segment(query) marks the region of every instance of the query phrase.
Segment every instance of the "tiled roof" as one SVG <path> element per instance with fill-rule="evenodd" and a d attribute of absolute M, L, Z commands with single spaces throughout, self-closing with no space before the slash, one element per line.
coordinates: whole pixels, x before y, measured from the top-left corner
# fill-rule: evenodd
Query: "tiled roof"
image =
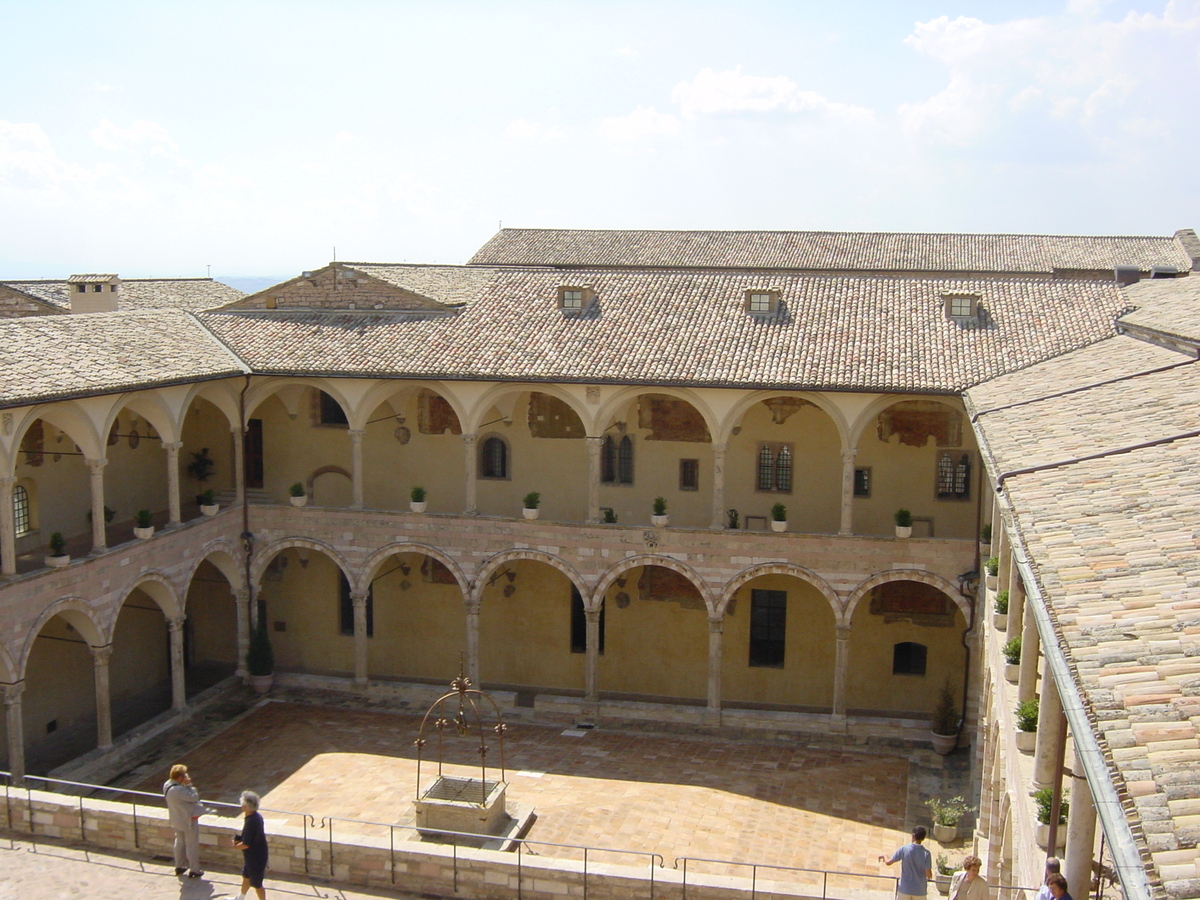
<path fill-rule="evenodd" d="M 450 306 L 460 306 L 475 300 L 495 275 L 492 269 L 451 266 L 358 263 L 347 262 L 338 265 L 352 269 Z"/>
<path fill-rule="evenodd" d="M 24 405 L 64 397 L 116 392 L 177 382 L 241 374 L 245 369 L 186 312 L 160 311 L 137 313 L 122 312 L 69 316 L 34 316 L 0 323 L 0 406 Z"/>
<path fill-rule="evenodd" d="M 1029 396 L 1038 389 L 1051 393 L 1090 370 L 1091 382 L 1131 375 L 1139 357 L 1145 374 L 1014 409 L 981 414 L 977 424 L 994 472 L 1104 453 L 1109 455 L 1010 477 L 1003 483 L 1016 527 L 1034 565 L 1035 575 L 1111 770 L 1132 831 L 1142 850 L 1150 854 L 1167 896 L 1196 896 L 1200 863 L 1200 692 L 1200 437 L 1168 438 L 1198 430 L 1196 411 L 1200 397 L 1200 364 L 1190 363 L 1168 372 L 1151 372 L 1168 358 L 1187 359 L 1125 336 L 1004 378 L 1004 396 Z M 968 407 L 975 411 L 1002 395 L 987 383 L 967 392 Z M 1164 443 L 1120 452 L 1158 439 Z"/>
<path fill-rule="evenodd" d="M 997 278 L 987 280 L 761 274 L 743 272 L 588 270 L 573 272 L 571 281 L 592 285 L 598 294 L 595 306 L 584 315 L 566 316 L 555 305 L 561 273 L 544 269 L 502 269 L 494 272 L 477 298 L 455 317 L 418 322 L 387 313 L 339 312 L 204 313 L 200 317 L 256 371 L 517 380 L 542 380 L 909 391 L 951 391 L 1109 337 L 1124 301 L 1115 285 L 1080 280 Z M 943 292 L 979 293 L 984 316 L 971 326 L 958 325 L 944 316 Z M 769 287 L 782 291 L 782 313 L 763 320 L 743 311 L 745 290 Z"/>
<path fill-rule="evenodd" d="M 206 278 L 172 279 L 171 278 L 121 280 L 118 295 L 119 309 L 133 311 L 152 309 L 176 309 L 192 311 L 211 309 L 231 302 L 243 296 L 242 292 L 223 283 Z M 17 280 L 13 281 L 0 281 L 1 285 L 20 292 L 66 311 L 70 310 L 69 280 Z M 71 276 L 74 278 L 106 279 L 111 276 Z"/>
<path fill-rule="evenodd" d="M 994 234 L 950 234 L 838 232 L 565 230 L 557 229 L 502 229 L 471 258 L 470 264 L 509 265 L 758 268 L 875 272 L 1052 273 L 1055 269 L 1110 270 L 1120 264 L 1148 272 L 1154 266 L 1173 266 L 1184 272 L 1192 266 L 1191 258 L 1175 237 L 1125 237 Z"/>
<path fill-rule="evenodd" d="M 1182 339 L 1194 344 L 1200 342 L 1200 275 L 1191 275 L 1187 277 L 1145 280 L 1126 289 L 1130 304 L 1139 308 L 1123 317 L 1122 321 L 1134 327 L 1143 328 Z"/>

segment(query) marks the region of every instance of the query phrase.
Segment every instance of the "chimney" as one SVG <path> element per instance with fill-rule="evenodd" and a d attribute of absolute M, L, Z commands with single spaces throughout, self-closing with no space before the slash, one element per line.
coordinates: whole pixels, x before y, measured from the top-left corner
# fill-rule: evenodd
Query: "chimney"
<path fill-rule="evenodd" d="M 73 314 L 117 311 L 119 297 L 120 277 L 114 274 L 82 274 L 70 276 L 67 281 L 71 312 Z"/>

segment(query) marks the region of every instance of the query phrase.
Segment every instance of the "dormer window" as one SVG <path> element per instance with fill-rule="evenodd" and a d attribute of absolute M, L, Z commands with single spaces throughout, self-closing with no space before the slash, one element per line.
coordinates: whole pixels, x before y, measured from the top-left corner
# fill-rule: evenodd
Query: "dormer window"
<path fill-rule="evenodd" d="M 746 312 L 752 315 L 768 315 L 776 313 L 780 307 L 781 292 L 776 289 L 750 289 L 745 292 L 745 302 L 744 307 Z"/>
<path fill-rule="evenodd" d="M 957 293 L 942 295 L 946 315 L 954 321 L 963 322 L 976 320 L 978 316 L 980 296 L 976 294 Z"/>
<path fill-rule="evenodd" d="M 87 292 L 87 284 L 76 284 L 76 292 L 81 294 Z"/>
<path fill-rule="evenodd" d="M 579 286 L 563 285 L 558 288 L 559 308 L 565 313 L 579 313 L 587 308 L 596 294 L 590 286 Z"/>

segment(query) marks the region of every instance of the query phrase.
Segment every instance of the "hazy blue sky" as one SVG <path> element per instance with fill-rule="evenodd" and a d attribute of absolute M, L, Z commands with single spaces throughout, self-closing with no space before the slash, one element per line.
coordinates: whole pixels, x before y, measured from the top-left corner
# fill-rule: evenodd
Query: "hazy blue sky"
<path fill-rule="evenodd" d="M 4 67 L 0 82 L 0 277 L 52 277 L 88 270 L 143 275 L 291 274 L 338 259 L 460 263 L 499 226 L 609 228 L 793 229 L 1161 234 L 1199 225 L 1200 0 L 772 2 L 421 2 L 220 2 L 73 2 L 0 0 Z"/>

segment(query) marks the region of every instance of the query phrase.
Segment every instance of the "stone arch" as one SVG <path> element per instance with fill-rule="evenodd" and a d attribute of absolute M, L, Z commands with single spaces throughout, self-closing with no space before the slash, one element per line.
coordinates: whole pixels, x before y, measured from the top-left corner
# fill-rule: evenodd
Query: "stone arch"
<path fill-rule="evenodd" d="M 180 418 L 179 429 L 181 433 L 183 418 L 191 408 L 196 399 L 205 399 L 226 417 L 230 430 L 238 430 L 242 427 L 239 423 L 239 415 L 238 392 L 230 387 L 229 382 L 203 382 L 192 386 L 186 395 L 180 409 Z"/>
<path fill-rule="evenodd" d="M 752 580 L 761 576 L 774 574 L 794 577 L 810 584 L 822 594 L 829 604 L 835 620 L 839 620 L 843 612 L 843 600 L 826 580 L 812 570 L 792 564 L 784 563 L 766 563 L 744 569 L 732 578 L 722 589 L 716 605 L 716 615 L 723 617 L 729 602 L 738 591 Z"/>
<path fill-rule="evenodd" d="M 335 563 L 351 584 L 355 583 L 354 573 L 345 558 L 329 544 L 321 541 L 296 537 L 280 539 L 268 545 L 256 554 L 251 566 L 250 579 L 256 589 L 261 588 L 261 582 L 265 569 L 277 554 L 289 548 L 302 548 L 317 551 L 327 556 Z"/>
<path fill-rule="evenodd" d="M 849 625 L 859 601 L 872 589 L 883 584 L 896 581 L 912 581 L 922 583 L 936 588 L 952 600 L 967 622 L 971 622 L 971 604 L 962 597 L 956 586 L 941 576 L 920 570 L 910 569 L 894 569 L 872 575 L 858 584 L 850 594 L 846 602 L 845 610 L 838 624 Z"/>
<path fill-rule="evenodd" d="M 727 442 L 733 428 L 739 425 L 746 414 L 757 403 L 777 397 L 791 398 L 805 400 L 826 414 L 834 424 L 840 437 L 843 448 L 850 446 L 850 428 L 841 409 L 834 404 L 824 395 L 807 392 L 785 391 L 764 391 L 751 392 L 742 397 L 729 411 L 721 425 L 721 437 L 719 441 L 714 431 L 714 441 Z"/>
<path fill-rule="evenodd" d="M 665 385 L 629 387 L 619 391 L 605 401 L 595 415 L 596 430 L 598 430 L 623 407 L 628 405 L 630 401 L 643 394 L 661 394 L 677 398 L 690 404 L 703 418 L 708 429 L 711 440 L 716 444 L 725 434 L 716 415 L 708 405 L 692 390 Z"/>
<path fill-rule="evenodd" d="M 464 433 L 476 433 L 482 417 L 490 407 L 496 404 L 506 395 L 534 392 L 544 393 L 553 396 L 567 404 L 579 418 L 584 428 L 585 434 L 593 433 L 594 422 L 585 405 L 578 397 L 552 383 L 525 384 L 519 383 L 501 383 L 490 387 L 473 403 L 467 418 L 459 417 Z"/>
<path fill-rule="evenodd" d="M 888 394 L 881 396 L 870 403 L 848 427 L 847 436 L 847 446 L 851 448 L 857 448 L 867 427 L 881 412 L 898 403 L 913 400 L 925 400 L 938 403 L 960 414 L 965 415 L 960 407 L 956 407 L 950 399 L 946 397 L 913 395 L 902 395 Z"/>
<path fill-rule="evenodd" d="M 181 582 L 184 597 L 202 563 L 208 561 L 222 573 L 233 590 L 244 589 L 244 569 L 240 561 L 242 557 L 241 549 L 231 541 L 224 539 L 216 539 L 205 544 L 196 555 L 192 564 L 187 571 Z"/>
<path fill-rule="evenodd" d="M 0 683 L 11 684 L 20 680 L 20 675 L 18 667 L 12 653 L 4 643 L 0 642 Z"/>
<path fill-rule="evenodd" d="M 401 542 L 388 545 L 371 554 L 361 568 L 358 580 L 351 582 L 355 591 L 361 593 L 366 591 L 374 578 L 375 573 L 389 556 L 405 553 L 421 554 L 436 560 L 445 566 L 454 576 L 465 599 L 470 596 L 471 583 L 453 557 L 429 545 L 415 542 Z"/>
<path fill-rule="evenodd" d="M 348 470 L 341 466 L 335 465 L 324 465 L 312 471 L 306 480 L 306 487 L 310 496 L 312 496 L 314 483 L 321 475 L 330 474 L 336 474 L 344 476 L 348 481 L 352 481 L 352 475 Z"/>
<path fill-rule="evenodd" d="M 463 399 L 450 389 L 449 385 L 441 382 L 419 380 L 399 382 L 389 380 L 380 383 L 369 390 L 360 403 L 360 408 L 366 415 L 382 404 L 390 402 L 393 398 L 410 394 L 416 394 L 423 389 L 436 393 L 448 403 L 458 418 L 460 427 L 466 432 L 468 411 Z"/>
<path fill-rule="evenodd" d="M 501 551 L 485 560 L 476 573 L 470 584 L 469 601 L 477 605 L 481 600 L 482 588 L 488 576 L 505 563 L 524 560 L 541 562 L 557 570 L 569 579 L 585 600 L 589 597 L 588 585 L 581 575 L 574 568 L 557 556 L 542 551 L 526 549 Z"/>
<path fill-rule="evenodd" d="M 353 420 L 355 406 L 335 383 L 336 379 L 313 378 L 276 377 L 255 382 L 247 392 L 245 404 L 245 415 L 249 420 L 261 405 L 273 396 L 293 390 L 312 389 L 321 391 L 329 395 L 339 404 L 346 416 L 348 422 Z M 289 405 L 289 399 L 280 398 L 286 409 Z"/>
<path fill-rule="evenodd" d="M 139 589 L 153 600 L 168 621 L 180 618 L 183 613 L 183 604 L 179 597 L 179 592 L 174 584 L 162 571 L 153 570 L 137 575 L 118 596 L 119 602 L 115 604 L 108 627 L 108 643 L 112 642 L 116 624 L 122 606 L 132 592 Z"/>
<path fill-rule="evenodd" d="M 694 569 L 670 557 L 654 554 L 640 554 L 624 558 L 604 572 L 591 594 L 583 593 L 586 606 L 591 609 L 598 609 L 607 591 L 622 574 L 636 568 L 644 566 L 657 566 L 672 570 L 688 579 L 700 594 L 711 618 L 716 615 L 717 604 L 709 585 Z"/>
<path fill-rule="evenodd" d="M 175 418 L 157 391 L 142 391 L 123 394 L 116 398 L 103 423 L 102 434 L 107 436 L 121 411 L 127 409 L 148 421 L 158 432 L 158 439 L 163 442 L 170 443 L 178 440 L 179 433 Z"/>
<path fill-rule="evenodd" d="M 91 648 L 107 646 L 106 630 L 97 619 L 95 609 L 83 599 L 72 597 L 66 597 L 54 602 L 42 612 L 28 630 L 19 662 L 20 679 L 24 679 L 27 665 L 35 640 L 47 622 L 55 616 L 62 616 L 85 640 Z"/>
<path fill-rule="evenodd" d="M 99 437 L 89 416 L 76 404 L 70 401 L 37 406 L 29 410 L 15 428 L 12 443 L 14 450 L 14 467 L 19 455 L 19 449 L 27 431 L 37 419 L 41 419 L 57 428 L 68 436 L 80 449 L 86 459 L 99 459 L 105 457 L 104 449 L 105 441 Z"/>

